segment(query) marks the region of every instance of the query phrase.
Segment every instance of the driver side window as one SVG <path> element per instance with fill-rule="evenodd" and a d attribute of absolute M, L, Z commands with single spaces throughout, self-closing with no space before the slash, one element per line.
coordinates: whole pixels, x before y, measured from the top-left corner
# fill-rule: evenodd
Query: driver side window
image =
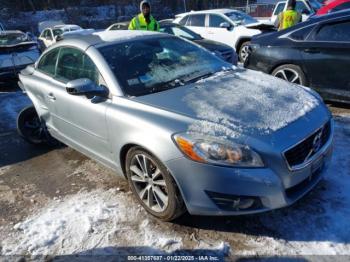
<path fill-rule="evenodd" d="M 68 82 L 74 80 L 83 78 L 87 78 L 91 80 L 97 84 L 97 85 L 104 84 L 104 82 L 97 68 L 93 62 L 85 53 L 80 50 L 73 48 L 61 48 L 58 60 L 56 74 L 57 79 L 64 82 Z"/>

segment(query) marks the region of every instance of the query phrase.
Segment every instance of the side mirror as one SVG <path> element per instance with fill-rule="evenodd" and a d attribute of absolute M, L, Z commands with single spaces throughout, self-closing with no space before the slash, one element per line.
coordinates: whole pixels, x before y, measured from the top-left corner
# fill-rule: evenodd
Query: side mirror
<path fill-rule="evenodd" d="M 226 28 L 228 31 L 231 27 L 231 26 L 228 22 L 224 22 L 220 24 L 220 28 Z"/>
<path fill-rule="evenodd" d="M 94 96 L 107 98 L 109 93 L 107 88 L 103 86 L 96 85 L 94 82 L 89 79 L 85 78 L 74 80 L 73 80 L 67 83 L 66 88 L 67 93 L 71 95 L 79 96 L 80 95 L 84 95 L 89 98 L 93 98 Z"/>

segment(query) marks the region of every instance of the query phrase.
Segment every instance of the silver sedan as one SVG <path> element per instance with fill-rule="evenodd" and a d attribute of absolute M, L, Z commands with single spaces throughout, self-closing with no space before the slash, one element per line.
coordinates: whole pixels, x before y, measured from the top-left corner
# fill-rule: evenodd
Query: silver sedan
<path fill-rule="evenodd" d="M 187 210 L 190 214 L 203 215 L 234 215 L 260 212 L 290 205 L 310 191 L 320 180 L 330 160 L 332 153 L 333 124 L 331 115 L 319 96 L 309 89 L 286 82 L 261 73 L 238 68 L 223 61 L 197 45 L 176 37 L 164 34 L 144 32 L 117 31 L 113 32 L 101 32 L 64 40 L 46 50 L 34 66 L 28 67 L 20 73 L 20 85 L 33 102 L 33 106 L 23 110 L 18 117 L 18 132 L 30 143 L 54 142 L 58 140 L 91 157 L 126 177 L 136 198 L 149 213 L 165 221 L 173 220 Z"/>

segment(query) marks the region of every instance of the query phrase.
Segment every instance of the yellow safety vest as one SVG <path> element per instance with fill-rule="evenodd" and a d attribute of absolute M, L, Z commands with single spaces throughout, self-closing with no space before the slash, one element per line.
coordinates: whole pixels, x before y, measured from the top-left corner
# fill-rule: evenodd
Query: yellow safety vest
<path fill-rule="evenodd" d="M 301 17 L 299 13 L 297 11 L 293 10 L 288 10 L 284 12 L 283 12 L 279 15 L 279 19 L 280 23 L 279 30 L 281 30 L 289 28 L 295 25 L 299 22 L 300 22 Z"/>
<path fill-rule="evenodd" d="M 129 25 L 129 30 L 135 30 L 154 31 L 159 31 L 160 29 L 159 23 L 152 17 L 154 16 L 150 16 L 150 23 L 147 24 L 146 20 L 142 13 L 137 16 L 133 18 Z"/>

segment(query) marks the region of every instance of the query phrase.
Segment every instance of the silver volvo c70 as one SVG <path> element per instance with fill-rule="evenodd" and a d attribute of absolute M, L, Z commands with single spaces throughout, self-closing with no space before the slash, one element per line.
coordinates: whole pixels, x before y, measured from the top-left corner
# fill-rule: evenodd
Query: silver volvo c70
<path fill-rule="evenodd" d="M 126 177 L 136 198 L 149 213 L 165 221 L 173 220 L 187 210 L 190 214 L 203 215 L 235 215 L 261 212 L 290 205 L 310 191 L 320 180 L 329 163 L 332 153 L 333 124 L 331 115 L 318 94 L 311 90 L 261 73 L 235 67 L 218 58 L 202 48 L 185 40 L 165 34 L 144 32 L 115 31 L 94 33 L 61 41 L 44 52 L 35 65 L 28 67 L 21 72 L 19 84 L 31 99 L 33 106 L 23 109 L 18 118 L 19 133 L 29 142 L 36 143 L 60 141 L 100 162 Z"/>

